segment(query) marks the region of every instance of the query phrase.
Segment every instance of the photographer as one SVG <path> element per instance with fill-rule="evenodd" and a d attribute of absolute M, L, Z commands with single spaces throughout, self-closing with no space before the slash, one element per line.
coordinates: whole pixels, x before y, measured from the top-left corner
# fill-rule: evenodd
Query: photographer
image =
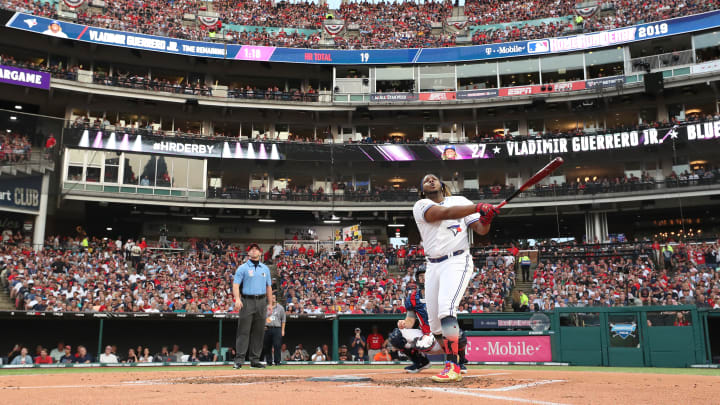
<path fill-rule="evenodd" d="M 305 359 L 302 352 L 302 348 L 300 346 L 296 346 L 295 351 L 290 358 L 290 361 L 305 361 Z"/>
<path fill-rule="evenodd" d="M 361 334 L 361 328 L 355 328 L 353 337 L 351 341 L 350 348 L 350 352 L 353 357 L 357 356 L 359 348 L 363 348 L 364 352 L 366 349 L 366 342 L 365 338 Z"/>

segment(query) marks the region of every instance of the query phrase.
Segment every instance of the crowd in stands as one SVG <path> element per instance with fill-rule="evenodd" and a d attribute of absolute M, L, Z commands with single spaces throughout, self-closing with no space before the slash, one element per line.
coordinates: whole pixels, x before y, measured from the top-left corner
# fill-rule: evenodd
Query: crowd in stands
<path fill-rule="evenodd" d="M 0 163 L 15 163 L 29 161 L 32 157 L 32 146 L 27 136 L 22 135 L 11 131 L 11 132 L 0 133 Z"/>
<path fill-rule="evenodd" d="M 39 63 L 29 59 L 25 60 L 17 60 L 13 56 L 9 55 L 0 54 L 0 64 L 10 66 L 50 73 L 53 78 L 69 80 L 77 80 L 77 73 L 78 69 L 82 69 L 82 66 L 64 66 L 60 63 L 45 64 Z"/>
<path fill-rule="evenodd" d="M 145 90 L 166 92 L 179 94 L 212 96 L 212 89 L 203 83 L 198 82 L 194 83 L 181 81 L 172 81 L 165 78 L 159 78 L 155 77 L 151 78 L 147 75 L 143 75 L 127 73 L 119 73 L 114 76 L 109 75 L 103 72 L 93 72 L 93 82 L 99 84 L 128 88 Z"/>
<path fill-rule="evenodd" d="M 481 44 L 516 41 L 531 39 L 549 38 L 581 32 L 594 32 L 700 13 L 717 9 L 720 5 L 717 0 L 668 0 L 652 3 L 630 0 L 615 0 L 601 3 L 602 11 L 587 19 L 574 19 L 570 22 L 545 22 L 538 24 L 530 24 L 525 22 L 540 19 L 574 16 L 575 1 L 561 0 L 539 0 L 527 2 L 516 1 L 482 0 L 468 0 L 465 5 L 465 13 L 468 18 L 469 25 L 483 25 L 505 23 L 515 23 L 499 29 L 476 30 L 471 40 L 475 44 Z"/>
<path fill-rule="evenodd" d="M 326 190 L 322 187 L 314 188 L 310 186 L 288 185 L 284 187 L 275 186 L 269 189 L 264 183 L 257 187 L 244 188 L 239 186 L 208 187 L 208 198 L 227 199 L 287 201 L 341 201 L 376 202 L 413 201 L 417 199 L 419 190 L 416 186 L 402 187 L 395 187 L 387 185 L 379 185 L 371 187 L 354 187 L 350 184 L 338 182 L 332 184 L 332 190 Z M 720 180 L 720 168 L 710 165 L 707 169 L 701 168 L 694 170 L 684 171 L 679 174 L 673 171 L 663 180 L 658 180 L 645 171 L 641 172 L 639 178 L 632 173 L 614 176 L 597 176 L 572 179 L 561 183 L 556 182 L 536 185 L 522 194 L 526 198 L 537 197 L 568 196 L 656 190 L 660 188 L 682 187 L 715 184 Z M 472 200 L 499 199 L 511 195 L 516 189 L 514 184 L 496 184 L 481 185 L 476 189 L 463 189 L 460 194 Z"/>
<path fill-rule="evenodd" d="M 217 342 L 215 348 L 211 350 L 207 344 L 191 348 L 188 353 L 184 353 L 177 344 L 172 345 L 170 350 L 168 346 L 162 346 L 158 351 L 152 351 L 150 347 L 140 345 L 135 348 L 129 348 L 126 353 L 121 353 L 116 345 L 107 345 L 102 353 L 97 356 L 92 355 L 84 345 L 77 345 L 74 351 L 72 346 L 61 341 L 51 350 L 38 344 L 32 356 L 29 348 L 17 343 L 4 359 L 10 365 L 41 364 L 51 364 L 55 363 L 64 364 L 101 363 L 111 364 L 116 363 L 156 363 L 179 362 L 204 362 L 233 361 L 235 356 L 235 348 L 221 348 Z"/>
<path fill-rule="evenodd" d="M 372 48 L 408 48 L 453 46 L 455 42 L 455 36 L 447 34 L 432 35 L 432 23 L 443 23 L 452 13 L 452 2 L 448 1 L 437 2 L 433 1 L 423 2 L 404 1 L 402 2 L 381 2 L 377 3 L 363 2 L 343 2 L 338 12 L 346 24 L 357 24 L 359 28 L 359 35 L 336 38 L 335 42 L 338 47 L 345 49 Z"/>
<path fill-rule="evenodd" d="M 0 364 L 21 365 L 52 364 L 80 364 L 93 363 L 114 364 L 118 363 L 131 364 L 143 363 L 208 362 L 233 362 L 237 353 L 234 347 L 221 347 L 217 341 L 212 351 L 207 344 L 192 347 L 186 354 L 178 344 L 161 346 L 159 350 L 152 350 L 149 346 L 128 347 L 127 352 L 119 350 L 117 345 L 107 345 L 99 355 L 92 355 L 84 345 L 73 346 L 61 341 L 51 350 L 41 345 L 36 346 L 34 352 L 22 344 L 15 344 L 10 352 L 5 356 L 0 356 Z M 399 360 L 398 353 L 392 350 L 386 338 L 379 333 L 375 325 L 369 335 L 360 334 L 360 328 L 355 330 L 359 332 L 350 343 L 339 345 L 338 360 L 349 362 L 388 361 Z M 320 362 L 333 360 L 328 344 L 319 345 L 311 355 L 304 347 L 302 343 L 297 344 L 292 352 L 284 342 L 280 349 L 280 358 L 282 362 Z"/>
<path fill-rule="evenodd" d="M 236 312 L 231 293 L 232 277 L 238 265 L 245 260 L 243 246 L 216 240 L 190 240 L 185 242 L 186 250 L 160 251 L 149 248 L 145 239 L 127 241 L 90 238 L 82 234 L 76 237 L 48 237 L 44 251 L 32 251 L 22 233 L 4 231 L 0 248 L 0 281 L 19 310 L 85 312 L 180 312 L 195 313 Z M 543 310 L 566 305 L 612 305 L 619 296 L 621 305 L 644 305 L 657 302 L 663 305 L 688 302 L 688 293 L 680 291 L 688 285 L 695 303 L 720 308 L 720 277 L 713 271 L 720 259 L 717 243 L 660 245 L 652 240 L 621 244 L 539 243 L 540 262 L 534 276 L 532 299 Z M 290 314 L 342 313 L 353 314 L 403 313 L 407 290 L 415 288 L 414 271 L 425 263 L 422 247 L 402 247 L 364 246 L 353 252 L 347 247 L 328 250 L 303 245 L 301 241 L 293 246 L 276 245 L 265 252 L 265 260 L 276 265 L 278 299 Z M 514 286 L 517 247 L 474 249 L 476 268 L 460 307 L 460 313 L 501 312 Z M 398 268 L 394 274 L 388 269 L 396 264 Z M 173 240 L 170 247 L 179 248 L 178 242 Z M 647 287 L 654 293 L 646 296 Z"/>
<path fill-rule="evenodd" d="M 255 86 L 247 85 L 244 87 L 238 87 L 228 90 L 228 97 L 232 98 L 247 99 L 283 101 L 293 101 L 316 102 L 318 101 L 318 92 L 310 86 L 304 92 L 299 89 L 291 89 L 288 91 L 281 90 L 276 86 L 269 87 L 266 89 L 262 89 Z"/>
<path fill-rule="evenodd" d="M 82 235 L 75 237 L 48 237 L 44 251 L 36 252 L 29 248 L 27 236 L 20 233 L 4 232 L 0 252 L 0 280 L 18 309 L 37 311 L 102 312 L 184 312 L 197 313 L 234 312 L 231 290 L 233 272 L 244 259 L 244 253 L 240 246 L 219 241 L 189 240 L 183 253 L 150 250 L 145 239 L 124 241 L 92 238 Z M 347 249 L 313 251 L 302 246 L 284 249 L 278 246 L 266 252 L 266 259 L 277 265 L 279 295 L 289 313 L 404 313 L 404 297 L 418 263 L 411 261 L 424 255 L 421 249 L 387 249 L 379 245 L 352 252 Z M 465 304 L 468 311 L 483 305 L 499 308 L 508 286 L 503 277 L 511 274 L 507 268 L 486 266 L 475 275 Z M 388 266 L 399 262 L 408 266 L 406 275 L 402 277 L 388 273 Z M 169 247 L 179 248 L 178 242 L 173 240 Z"/>
<path fill-rule="evenodd" d="M 720 274 L 716 269 L 720 260 L 720 242 L 687 243 L 682 241 L 672 244 L 646 240 L 615 244 L 596 244 L 582 245 L 575 242 L 560 244 L 552 243 L 539 246 L 540 261 L 534 272 L 532 289 L 527 296 L 528 303 L 527 308 L 520 307 L 522 297 L 516 296 L 513 301 L 517 310 L 548 311 L 559 307 L 677 305 L 696 305 L 700 308 L 720 308 Z"/>
<path fill-rule="evenodd" d="M 212 11 L 218 13 L 221 25 L 211 28 L 195 23 L 183 23 L 183 15 L 205 10 L 197 2 L 186 0 L 161 0 L 153 2 L 134 2 L 126 0 L 107 0 L 103 8 L 82 6 L 78 10 L 78 23 L 104 28 L 194 40 L 212 40 L 221 37 L 233 44 L 314 48 L 318 46 L 322 21 L 329 13 L 349 24 L 359 25 L 359 35 L 335 36 L 336 47 L 353 49 L 370 48 L 439 47 L 456 45 L 455 34 L 432 34 L 432 23 L 444 23 L 452 12 L 453 4 L 449 1 L 416 2 L 412 1 L 371 3 L 367 2 L 343 2 L 339 10 L 333 11 L 316 3 L 298 3 L 262 1 L 235 1 L 225 0 L 213 2 Z M 472 43 L 482 44 L 551 37 L 569 33 L 598 31 L 693 14 L 717 9 L 720 5 L 717 0 L 664 0 L 652 3 L 635 0 L 613 0 L 603 4 L 603 12 L 584 20 L 575 20 L 571 23 L 556 23 L 528 24 L 527 21 L 544 18 L 574 16 L 574 1 L 565 0 L 503 1 L 468 0 L 464 6 L 469 26 L 504 23 L 516 23 L 505 28 L 474 31 Z M 20 0 L 3 0 L 0 5 L 7 8 L 57 19 L 57 10 L 46 2 L 27 2 Z M 270 31 L 260 28 L 248 31 L 238 31 L 228 28 L 229 24 L 283 29 Z M 316 29 L 316 33 L 306 35 L 293 30 L 297 28 Z"/>

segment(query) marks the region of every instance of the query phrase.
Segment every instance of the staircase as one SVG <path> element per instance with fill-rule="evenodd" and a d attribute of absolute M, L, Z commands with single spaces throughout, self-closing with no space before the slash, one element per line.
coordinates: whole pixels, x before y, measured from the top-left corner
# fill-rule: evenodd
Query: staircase
<path fill-rule="evenodd" d="M 513 312 L 511 298 L 516 290 L 521 289 L 525 292 L 526 295 L 529 295 L 529 293 L 532 289 L 532 281 L 520 281 L 522 278 L 522 272 L 517 272 L 516 277 L 515 284 L 509 296 L 505 301 L 504 304 L 503 312 Z M 532 275 L 534 270 L 535 265 L 533 265 L 530 271 L 530 275 Z"/>
<path fill-rule="evenodd" d="M 0 288 L 0 311 L 10 311 L 15 310 L 15 306 L 13 301 L 10 297 L 8 292 L 3 288 Z"/>
<path fill-rule="evenodd" d="M 454 8 L 453 6 L 451 17 L 464 17 L 465 15 L 464 6 L 455 6 Z"/>

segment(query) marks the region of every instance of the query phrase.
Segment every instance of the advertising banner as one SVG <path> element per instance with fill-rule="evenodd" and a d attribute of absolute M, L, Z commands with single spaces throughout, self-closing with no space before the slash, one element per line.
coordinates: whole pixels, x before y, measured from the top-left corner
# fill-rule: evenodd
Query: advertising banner
<path fill-rule="evenodd" d="M 484 317 L 482 318 L 477 318 L 473 319 L 473 327 L 477 329 L 500 329 L 504 328 L 521 329 L 531 329 L 531 323 L 530 319 L 515 319 L 493 318 L 488 318 Z"/>
<path fill-rule="evenodd" d="M 441 101 L 456 100 L 456 93 L 448 91 L 449 92 L 432 92 L 420 93 L 419 98 L 420 101 Z"/>
<path fill-rule="evenodd" d="M 458 91 L 456 94 L 456 98 L 460 100 L 465 99 L 480 99 L 487 98 L 498 97 L 498 89 L 476 89 L 472 90 Z"/>
<path fill-rule="evenodd" d="M 720 60 L 711 61 L 702 63 L 691 66 L 691 74 L 698 74 L 714 72 L 720 70 Z"/>
<path fill-rule="evenodd" d="M 413 93 L 373 93 L 370 97 L 370 102 L 401 102 L 414 101 L 418 100 L 418 95 Z"/>
<path fill-rule="evenodd" d="M 720 120 L 690 123 L 662 128 L 650 128 L 617 132 L 589 134 L 574 136 L 537 138 L 519 137 L 515 140 L 444 144 L 345 144 L 341 146 L 310 143 L 230 140 L 214 140 L 146 135 L 130 135 L 126 133 L 77 129 L 66 129 L 64 142 L 71 147 L 154 154 L 160 154 L 207 158 L 266 160 L 291 160 L 320 161 L 330 159 L 330 149 L 338 161 L 398 161 L 491 159 L 529 156 L 558 155 L 573 153 L 639 149 L 654 146 L 672 148 L 673 143 L 697 144 L 720 140 Z"/>
<path fill-rule="evenodd" d="M 585 81 L 575 81 L 573 82 L 565 82 L 542 85 L 534 85 L 515 87 L 503 88 L 499 89 L 499 96 L 503 97 L 506 96 L 523 96 L 539 94 L 545 94 L 574 91 L 586 90 Z"/>
<path fill-rule="evenodd" d="M 550 336 L 471 336 L 467 338 L 467 361 L 492 362 L 547 362 L 552 361 L 551 339 Z"/>
<path fill-rule="evenodd" d="M 68 134 L 68 140 L 72 139 L 68 145 L 76 142 L 76 146 L 80 148 L 86 148 L 119 151 L 145 153 L 175 155 L 194 157 L 263 160 L 284 160 L 284 156 L 280 153 L 277 143 L 224 141 L 211 141 L 187 138 L 170 138 L 123 134 L 123 133 L 83 130 L 78 134 Z"/>
<path fill-rule="evenodd" d="M 50 73 L 31 70 L 14 67 L 0 65 L 0 82 L 3 83 L 49 90 L 51 77 Z"/>
<path fill-rule="evenodd" d="M 624 84 L 625 80 L 624 76 L 612 76 L 612 77 L 592 79 L 585 81 L 585 89 L 610 88 L 615 88 L 619 84 Z"/>
<path fill-rule="evenodd" d="M 119 31 L 104 29 L 20 13 L 16 13 L 7 23 L 8 27 L 40 33 L 49 36 L 79 40 L 85 42 L 176 54 L 203 57 L 226 58 L 225 45 L 206 42 L 192 41 Z"/>
<path fill-rule="evenodd" d="M 9 208 L 20 209 L 28 211 L 38 212 L 40 205 L 40 197 L 42 185 L 42 176 L 38 175 L 39 176 L 0 178 L 0 211 L 3 208 Z"/>
<path fill-rule="evenodd" d="M 46 35 L 95 43 L 193 56 L 276 62 L 341 65 L 346 64 L 396 64 L 441 63 L 482 60 L 575 51 L 604 47 L 710 29 L 720 26 L 720 10 L 700 14 L 594 33 L 547 39 L 497 44 L 435 48 L 344 50 L 322 50 L 295 48 L 265 47 L 245 45 L 226 45 L 208 42 L 191 41 L 103 29 L 16 12 L 6 25 L 12 28 L 35 32 Z"/>

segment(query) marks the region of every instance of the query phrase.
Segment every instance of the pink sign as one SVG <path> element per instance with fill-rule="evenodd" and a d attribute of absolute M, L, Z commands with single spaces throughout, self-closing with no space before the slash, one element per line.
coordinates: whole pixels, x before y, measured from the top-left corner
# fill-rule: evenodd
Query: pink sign
<path fill-rule="evenodd" d="M 467 352 L 467 358 L 469 361 L 492 362 L 524 361 L 533 362 L 547 362 L 552 361 L 551 342 L 550 336 L 484 336 L 480 337 L 468 337 Z"/>
<path fill-rule="evenodd" d="M 262 61 L 269 61 L 272 55 L 276 48 L 274 47 L 261 46 L 243 45 L 235 56 L 234 58 L 239 60 Z"/>

